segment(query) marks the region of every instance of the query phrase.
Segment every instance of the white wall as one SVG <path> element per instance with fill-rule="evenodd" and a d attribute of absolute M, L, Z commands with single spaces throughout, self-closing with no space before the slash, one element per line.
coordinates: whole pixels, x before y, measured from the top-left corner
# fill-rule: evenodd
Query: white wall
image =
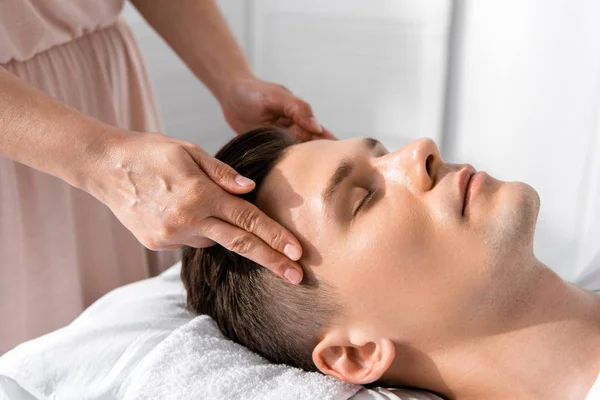
<path fill-rule="evenodd" d="M 319 121 L 341 138 L 361 136 L 375 136 L 393 149 L 414 138 L 425 136 L 440 139 L 445 85 L 447 37 L 449 28 L 450 0 L 372 0 L 368 2 L 361 0 L 256 0 L 250 1 L 220 0 L 219 4 L 259 76 L 285 85 L 310 103 Z M 127 4 L 124 14 L 139 42 L 157 91 L 168 134 L 196 142 L 213 153 L 233 134 L 222 118 L 220 109 L 208 92 L 143 20 L 131 5 Z"/>
<path fill-rule="evenodd" d="M 318 118 L 340 138 L 363 136 L 375 136 L 393 149 L 412 139 L 424 136 L 440 139 L 443 105 L 447 42 L 451 2 L 447 0 L 431 0 L 424 2 L 413 0 L 305 0 L 300 2 L 291 0 L 254 0 L 249 10 L 252 23 L 249 40 L 254 67 L 258 74 L 273 81 L 283 82 L 299 95 L 310 101 Z"/>
<path fill-rule="evenodd" d="M 539 192 L 542 203 L 536 239 L 536 254 L 564 277 L 571 278 L 600 246 L 600 141 L 599 137 L 600 97 L 600 2 L 593 0 L 502 0 L 457 0 L 457 32 L 451 67 L 451 80 L 445 141 L 447 159 L 468 161 L 504 180 L 516 180 L 528 182 Z"/>
<path fill-rule="evenodd" d="M 127 2 L 123 14 L 131 27 L 137 39 L 155 88 L 159 104 L 162 112 L 166 133 L 175 137 L 195 142 L 211 153 L 215 152 L 232 137 L 233 133 L 223 119 L 220 107 L 209 91 L 201 84 L 168 46 L 152 29 L 143 19 L 131 4 Z M 245 45 L 247 15 L 245 7 L 246 1 L 225 0 L 220 3 L 234 33 L 242 45 Z"/>

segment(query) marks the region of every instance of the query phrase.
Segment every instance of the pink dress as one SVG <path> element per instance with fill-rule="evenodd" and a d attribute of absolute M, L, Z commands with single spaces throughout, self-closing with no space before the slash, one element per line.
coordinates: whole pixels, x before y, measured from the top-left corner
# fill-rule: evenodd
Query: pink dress
<path fill-rule="evenodd" d="M 144 248 L 104 205 L 82 190 L 76 189 L 60 180 L 0 156 L 0 355 L 18 343 L 66 325 L 86 307 L 113 288 L 154 275 L 176 262 L 178 257 L 177 252 L 153 252 Z M 138 131 L 162 131 L 156 104 L 143 62 L 132 33 L 119 16 L 125 0 L 0 0 L 0 65 L 42 91 L 87 114 L 112 125 Z"/>

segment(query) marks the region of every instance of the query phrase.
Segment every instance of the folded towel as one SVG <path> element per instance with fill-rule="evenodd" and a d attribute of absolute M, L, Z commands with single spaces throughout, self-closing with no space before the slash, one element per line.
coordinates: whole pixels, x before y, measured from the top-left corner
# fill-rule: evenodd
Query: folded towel
<path fill-rule="evenodd" d="M 175 331 L 147 355 L 126 381 L 119 396 L 125 399 L 280 399 L 333 399 L 347 399 L 360 390 L 362 386 L 345 383 L 318 373 L 311 373 L 287 366 L 273 364 L 254 353 L 224 337 L 213 320 L 206 316 L 199 316 Z"/>

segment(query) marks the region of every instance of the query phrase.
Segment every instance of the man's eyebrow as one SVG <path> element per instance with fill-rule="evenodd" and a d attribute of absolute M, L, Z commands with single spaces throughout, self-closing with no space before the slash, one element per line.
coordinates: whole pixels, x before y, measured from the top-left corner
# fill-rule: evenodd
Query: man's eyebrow
<path fill-rule="evenodd" d="M 366 147 L 372 150 L 373 149 L 378 145 L 380 144 L 380 141 L 376 139 L 371 137 L 368 137 L 364 139 L 364 143 Z"/>
<path fill-rule="evenodd" d="M 331 177 L 325 189 L 322 194 L 322 199 L 325 204 L 330 205 L 333 197 L 336 191 L 344 180 L 351 176 L 353 171 L 355 167 L 355 162 L 350 159 L 343 159 L 337 168 L 335 172 Z"/>
<path fill-rule="evenodd" d="M 345 179 L 350 177 L 356 165 L 352 159 L 345 158 L 340 163 L 331 177 L 322 195 L 323 202 L 327 205 L 331 205 L 332 200 L 335 193 Z M 363 145 L 372 151 L 380 142 L 376 139 L 370 137 L 363 139 Z"/>

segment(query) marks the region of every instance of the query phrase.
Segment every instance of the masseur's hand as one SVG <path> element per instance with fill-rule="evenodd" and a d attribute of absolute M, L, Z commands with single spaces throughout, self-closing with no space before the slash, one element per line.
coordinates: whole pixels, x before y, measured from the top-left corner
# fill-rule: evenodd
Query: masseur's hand
<path fill-rule="evenodd" d="M 237 133 L 241 134 L 262 126 L 273 125 L 285 127 L 301 141 L 307 141 L 318 138 L 329 139 L 336 139 L 334 135 L 318 123 L 313 114 L 310 105 L 296 96 L 284 86 L 264 81 L 254 77 L 246 77 L 242 79 L 232 81 L 221 100 L 221 104 L 225 117 L 229 124 Z"/>
<path fill-rule="evenodd" d="M 233 195 L 246 193 L 254 189 L 255 183 L 240 176 L 232 168 L 216 159 L 195 144 L 175 139 L 156 133 L 120 132 L 104 141 L 104 155 L 91 173 L 86 186 L 89 192 L 108 206 L 118 218 L 136 237 L 142 244 L 153 250 L 178 248 L 184 245 L 200 248 L 211 246 L 215 242 L 270 269 L 275 273 L 296 284 L 302 279 L 302 269 L 294 260 L 298 260 L 301 254 L 301 246 L 293 235 L 250 203 Z"/>

